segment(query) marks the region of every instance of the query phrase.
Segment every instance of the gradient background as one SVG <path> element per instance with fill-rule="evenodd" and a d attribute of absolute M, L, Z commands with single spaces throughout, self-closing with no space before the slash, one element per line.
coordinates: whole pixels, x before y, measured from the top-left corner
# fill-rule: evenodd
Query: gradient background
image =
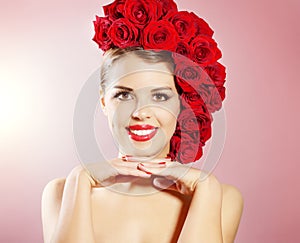
<path fill-rule="evenodd" d="M 227 66 L 227 97 L 224 104 L 227 121 L 227 135 L 224 150 L 215 172 L 220 181 L 237 186 L 244 195 L 245 205 L 236 243 L 291 243 L 300 242 L 300 193 L 299 172 L 300 168 L 299 127 L 300 119 L 297 96 L 300 86 L 298 75 L 299 71 L 300 37 L 299 25 L 300 1 L 292 0 L 216 1 L 177 0 L 179 9 L 192 10 L 205 19 L 215 31 L 214 37 L 223 53 L 222 63 Z M 73 112 L 76 100 L 82 86 L 89 76 L 100 66 L 101 54 L 92 40 L 94 15 L 103 13 L 100 6 L 110 1 L 56 0 L 49 1 L 21 0 L 1 1 L 0 9 L 0 174 L 1 206 L 0 211 L 0 243 L 25 243 L 42 242 L 42 229 L 40 215 L 40 204 L 42 191 L 47 182 L 56 177 L 65 177 L 78 162 L 73 141 L 72 128 Z"/>

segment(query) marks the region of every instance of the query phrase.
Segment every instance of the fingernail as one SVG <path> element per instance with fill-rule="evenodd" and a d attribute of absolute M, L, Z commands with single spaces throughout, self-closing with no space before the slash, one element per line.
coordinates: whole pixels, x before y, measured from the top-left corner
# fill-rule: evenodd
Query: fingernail
<path fill-rule="evenodd" d="M 143 170 L 141 170 L 147 174 L 152 174 L 152 173 L 144 169 Z M 140 165 L 144 167 L 145 167 L 144 164 L 140 163 L 137 165 Z"/>
<path fill-rule="evenodd" d="M 166 162 L 160 162 L 157 164 L 166 164 Z"/>

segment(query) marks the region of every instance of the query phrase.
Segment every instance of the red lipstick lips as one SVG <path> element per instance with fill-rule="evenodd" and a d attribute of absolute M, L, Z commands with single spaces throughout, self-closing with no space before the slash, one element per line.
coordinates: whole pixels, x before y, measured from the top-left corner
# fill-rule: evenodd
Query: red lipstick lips
<path fill-rule="evenodd" d="M 145 124 L 141 125 L 134 125 L 130 126 L 127 128 L 130 138 L 136 141 L 143 142 L 143 141 L 147 141 L 153 138 L 155 135 L 157 131 L 157 128 L 148 124 Z"/>

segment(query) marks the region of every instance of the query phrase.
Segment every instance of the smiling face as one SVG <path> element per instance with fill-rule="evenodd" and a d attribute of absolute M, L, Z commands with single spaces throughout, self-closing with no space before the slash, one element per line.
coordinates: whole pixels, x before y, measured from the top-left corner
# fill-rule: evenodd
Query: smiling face
<path fill-rule="evenodd" d="M 124 155 L 131 155 L 141 157 L 163 157 L 167 155 L 169 151 L 169 143 L 176 127 L 176 122 L 180 109 L 180 103 L 174 81 L 174 77 L 166 63 L 151 63 L 147 62 L 133 54 L 128 53 L 115 62 L 109 70 L 107 77 L 107 83 L 101 100 L 104 112 L 107 115 L 110 129 L 119 148 L 119 152 Z"/>

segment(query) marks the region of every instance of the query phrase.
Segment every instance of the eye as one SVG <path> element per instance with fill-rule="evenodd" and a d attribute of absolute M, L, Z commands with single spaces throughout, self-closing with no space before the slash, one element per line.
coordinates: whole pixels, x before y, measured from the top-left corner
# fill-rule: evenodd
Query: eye
<path fill-rule="evenodd" d="M 131 92 L 125 91 L 122 91 L 118 92 L 112 97 L 118 99 L 122 101 L 125 101 L 133 99 L 133 96 L 129 93 Z"/>
<path fill-rule="evenodd" d="M 156 93 L 154 94 L 153 95 L 153 100 L 156 101 L 165 101 L 169 99 L 170 98 L 167 94 L 161 93 Z"/>

